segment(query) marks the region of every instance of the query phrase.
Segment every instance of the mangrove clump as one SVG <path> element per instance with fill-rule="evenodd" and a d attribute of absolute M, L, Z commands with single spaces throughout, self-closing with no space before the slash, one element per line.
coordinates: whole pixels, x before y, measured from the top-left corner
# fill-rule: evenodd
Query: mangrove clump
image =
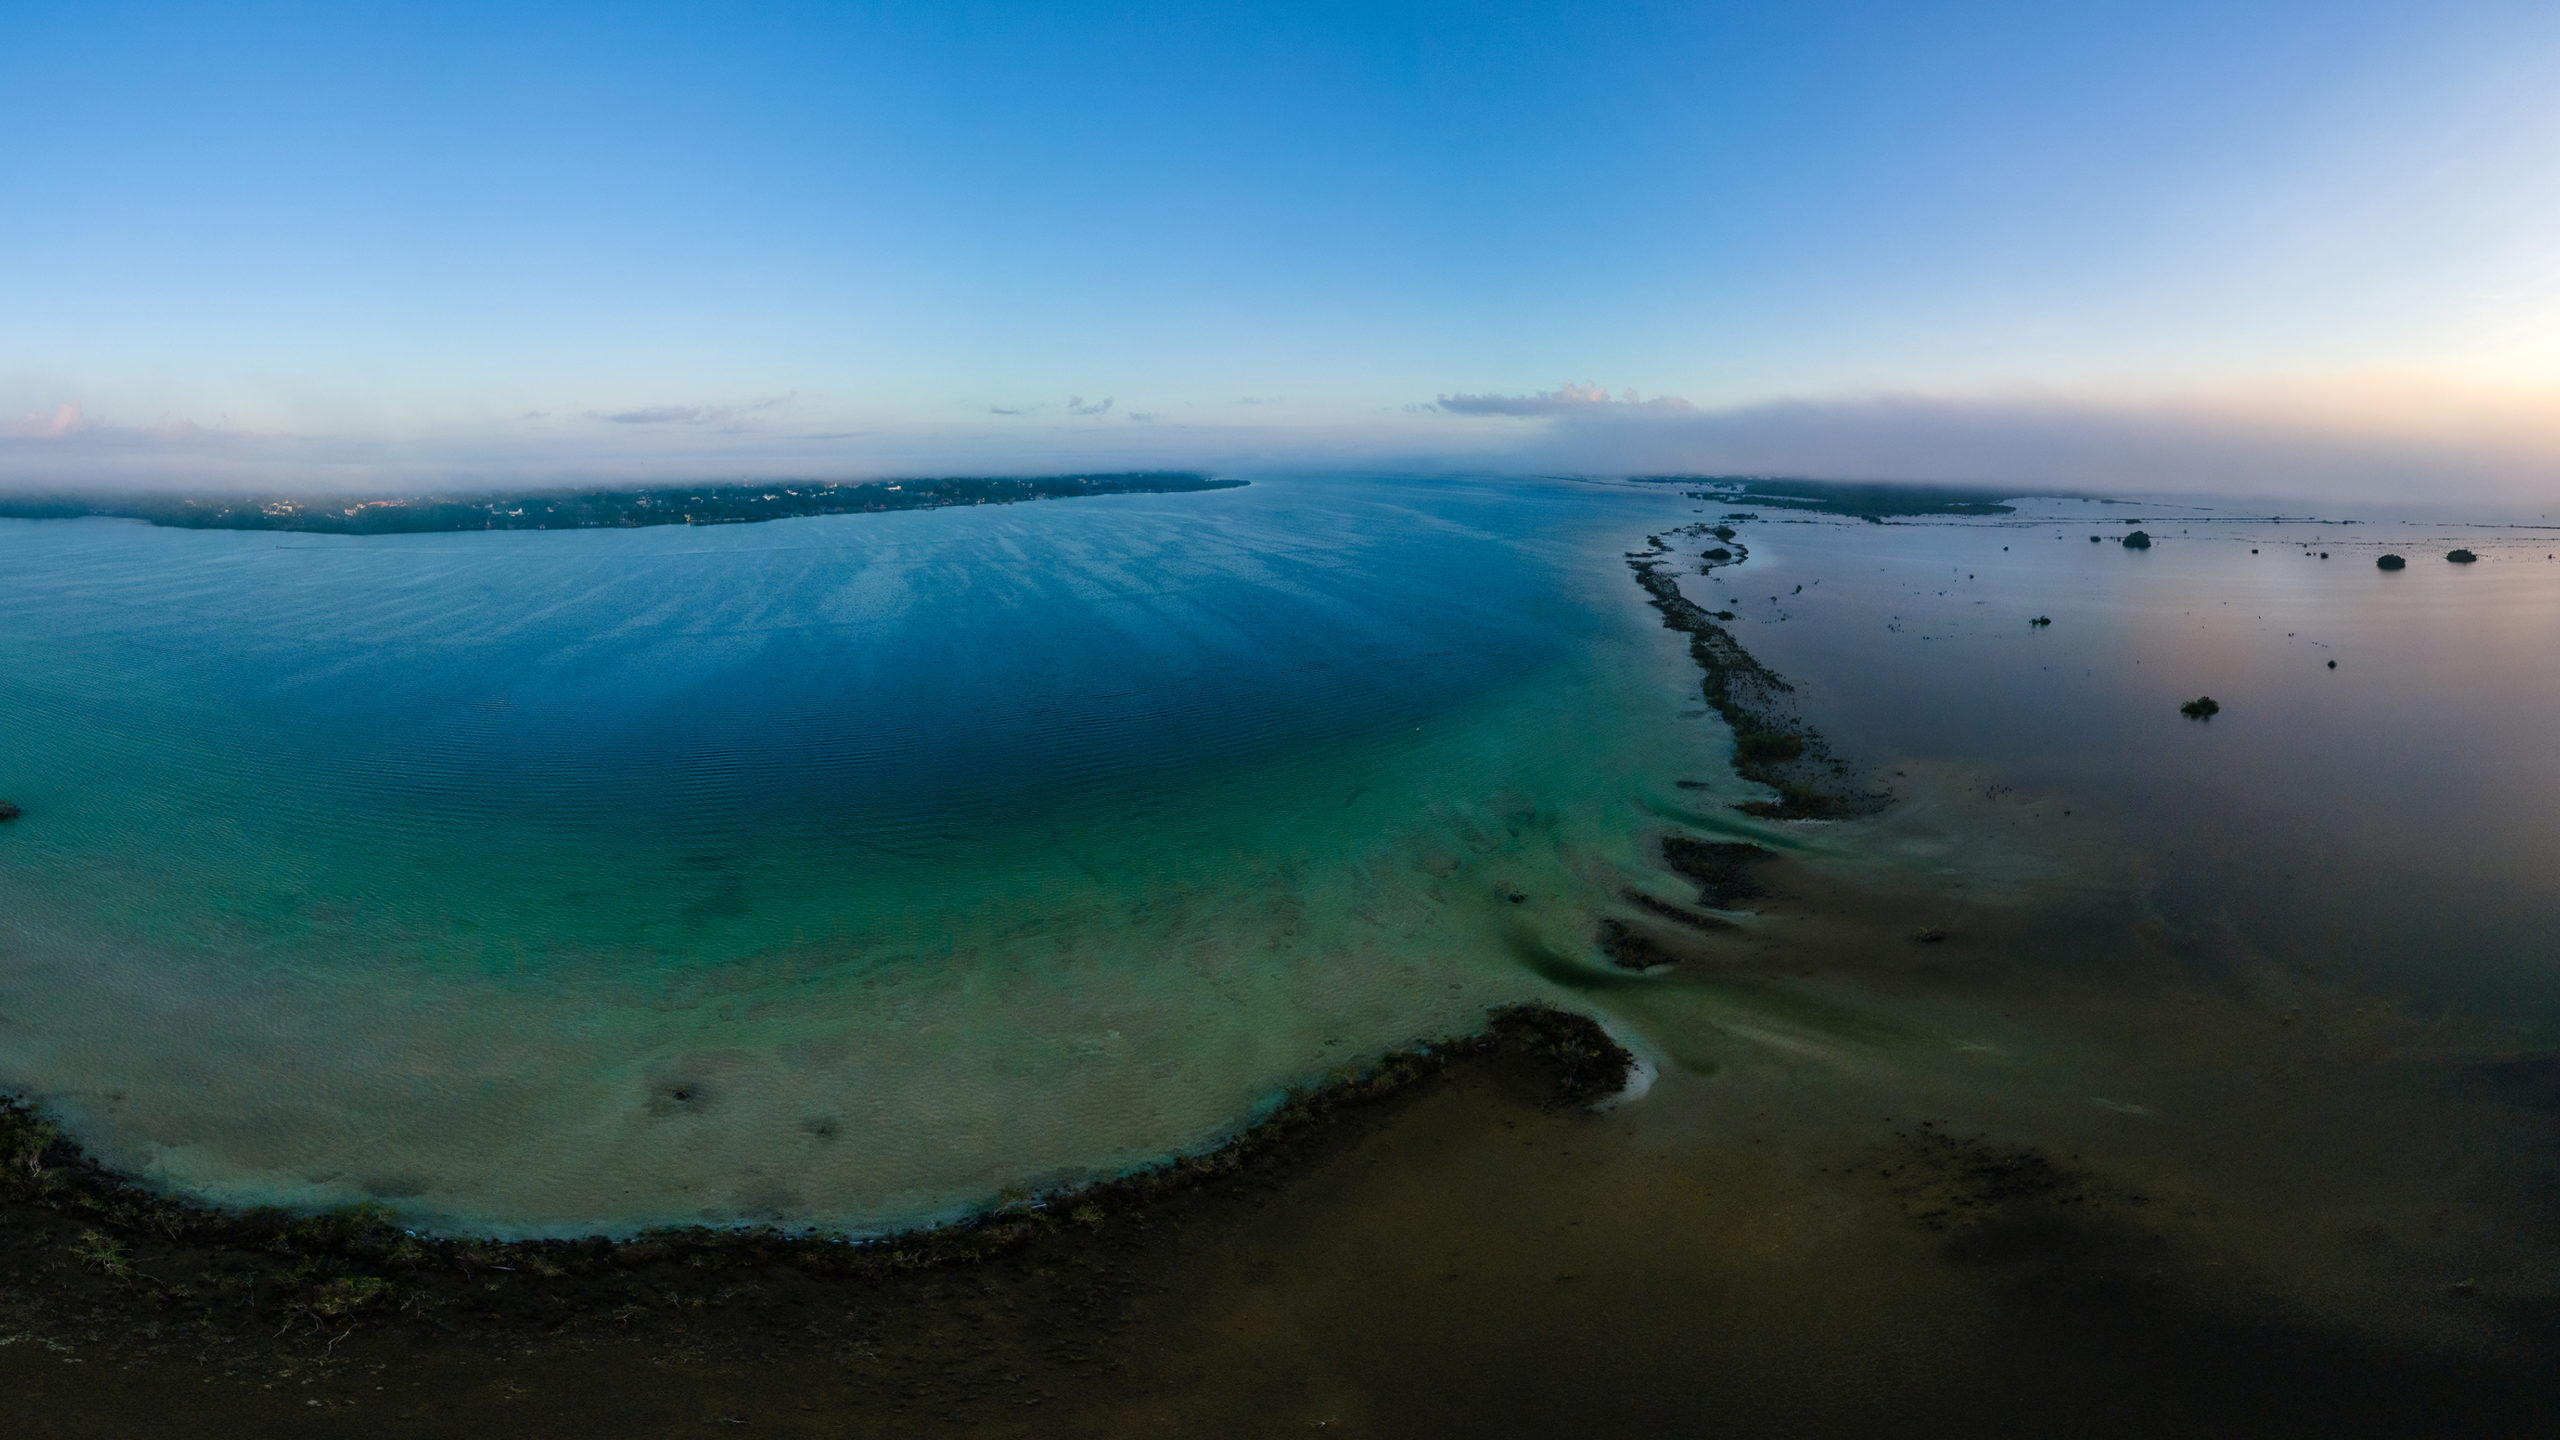
<path fill-rule="evenodd" d="M 2121 542 L 2126 549 L 2142 550 L 2150 548 L 2152 541 L 2145 531 L 2137 529 L 2126 535 Z"/>
<path fill-rule="evenodd" d="M 2447 553 L 2446 558 L 2450 563 L 2465 564 L 2475 563 L 2478 558 L 2475 553 L 2466 548 L 2457 548 Z"/>
<path fill-rule="evenodd" d="M 2395 554 L 2384 554 L 2377 558 L 2377 568 L 2386 571 L 2397 571 L 2405 568 L 2406 561 L 2402 556 Z"/>
<path fill-rule="evenodd" d="M 2193 720 L 2207 720 L 2220 711 L 2219 703 L 2208 695 L 2199 697 L 2180 706 L 2180 712 Z"/>

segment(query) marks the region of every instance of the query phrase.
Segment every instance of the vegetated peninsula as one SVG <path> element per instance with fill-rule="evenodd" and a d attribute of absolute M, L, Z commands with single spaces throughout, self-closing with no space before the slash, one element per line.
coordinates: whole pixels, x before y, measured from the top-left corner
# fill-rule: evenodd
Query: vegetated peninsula
<path fill-rule="evenodd" d="M 895 511 L 1111 494 L 1174 493 L 1236 488 L 1248 482 L 1185 471 L 1017 477 L 949 477 L 855 482 L 785 481 L 625 490 L 569 490 L 381 497 L 331 496 L 210 497 L 169 494 L 46 496 L 0 494 L 0 518 L 45 519 L 99 516 L 145 520 L 153 525 L 184 528 L 287 531 L 361 535 L 746 523 L 808 516 Z"/>
<path fill-rule="evenodd" d="M 1856 482 L 1770 477 L 1687 475 L 1632 476 L 1646 483 L 1683 484 L 1705 487 L 1691 497 L 1731 504 L 1748 504 L 1876 519 L 1931 515 L 1985 515 L 2013 513 L 2014 507 L 2006 502 L 2019 491 L 1909 483 Z"/>

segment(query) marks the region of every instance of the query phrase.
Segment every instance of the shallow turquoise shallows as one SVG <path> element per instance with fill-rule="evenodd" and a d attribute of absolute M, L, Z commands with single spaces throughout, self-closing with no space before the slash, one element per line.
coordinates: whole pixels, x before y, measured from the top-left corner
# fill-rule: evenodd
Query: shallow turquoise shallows
<path fill-rule="evenodd" d="M 1695 508 L 1667 486 L 1269 476 L 1245 490 L 686 529 L 351 538 L 162 530 L 124 522 L 0 522 L 0 794 L 26 811 L 0 834 L 0 1085 L 50 1106 L 111 1163 L 218 1201 L 314 1206 L 380 1199 L 417 1224 L 531 1234 L 697 1221 L 886 1227 L 1209 1142 L 1290 1085 L 1399 1042 L 1469 1027 L 1489 1003 L 1544 993 L 1520 955 L 1588 952 L 1587 914 L 1643 869 L 1645 838 L 1685 777 L 1727 785 L 1687 662 L 1618 559 Z"/>

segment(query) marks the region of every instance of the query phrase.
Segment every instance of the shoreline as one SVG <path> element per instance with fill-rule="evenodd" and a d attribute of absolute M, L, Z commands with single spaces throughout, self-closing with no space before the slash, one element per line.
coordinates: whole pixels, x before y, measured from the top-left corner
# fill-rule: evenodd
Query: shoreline
<path fill-rule="evenodd" d="M 1147 1213 L 1182 1193 L 1238 1182 L 1275 1183 L 1322 1154 L 1347 1119 L 1434 1088 L 1465 1072 L 1495 1073 L 1526 1087 L 1546 1109 L 1592 1111 L 1623 1094 L 1640 1071 L 1637 1058 L 1591 1017 L 1543 1004 L 1498 1006 L 1476 1033 L 1396 1050 L 1323 1083 L 1291 1091 L 1274 1110 L 1216 1146 L 1112 1177 L 1000 1205 L 949 1222 L 860 1239 L 818 1229 L 675 1227 L 556 1240 L 424 1235 L 399 1227 L 388 1208 L 369 1203 L 307 1216 L 272 1208 L 230 1209 L 152 1190 L 92 1160 L 60 1127 L 20 1100 L 0 1095 L 0 1231 L 50 1230 L 50 1264 L 5 1288 L 54 1309 L 111 1295 L 128 1323 L 154 1331 L 171 1317 L 281 1336 L 394 1325 L 406 1319 L 442 1335 L 514 1330 L 527 1304 L 571 1322 L 638 1318 L 629 1309 L 698 1308 L 730 1272 L 785 1267 L 821 1283 L 878 1281 L 901 1274 L 969 1266 L 1034 1247 L 1063 1231 L 1145 1223 Z M 504 1309 L 483 1302 L 481 1287 L 507 1295 Z"/>

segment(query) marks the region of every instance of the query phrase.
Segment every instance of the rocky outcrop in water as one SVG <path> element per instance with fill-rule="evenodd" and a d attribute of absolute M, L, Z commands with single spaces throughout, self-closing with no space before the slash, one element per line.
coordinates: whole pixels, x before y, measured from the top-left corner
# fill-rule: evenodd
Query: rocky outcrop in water
<path fill-rule="evenodd" d="M 1627 563 L 1662 615 L 1664 626 L 1688 636 L 1691 655 L 1703 672 L 1702 693 L 1707 703 L 1725 720 L 1735 736 L 1734 769 L 1738 775 L 1779 792 L 1776 800 L 1749 802 L 1738 808 L 1762 819 L 1830 818 L 1871 812 L 1888 802 L 1889 796 L 1859 792 L 1847 782 L 1847 766 L 1832 756 L 1821 735 L 1794 713 L 1791 685 L 1752 656 L 1718 621 L 1731 621 L 1730 611 L 1708 612 L 1685 597 L 1665 563 L 1673 553 L 1662 536 L 1653 536 L 1650 551 L 1629 553 Z"/>
<path fill-rule="evenodd" d="M 1698 886 L 1698 903 L 1717 909 L 1732 909 L 1741 902 L 1767 893 L 1752 873 L 1755 866 L 1775 858 L 1769 850 L 1750 843 L 1706 841 L 1674 834 L 1661 843 L 1666 866 Z"/>

